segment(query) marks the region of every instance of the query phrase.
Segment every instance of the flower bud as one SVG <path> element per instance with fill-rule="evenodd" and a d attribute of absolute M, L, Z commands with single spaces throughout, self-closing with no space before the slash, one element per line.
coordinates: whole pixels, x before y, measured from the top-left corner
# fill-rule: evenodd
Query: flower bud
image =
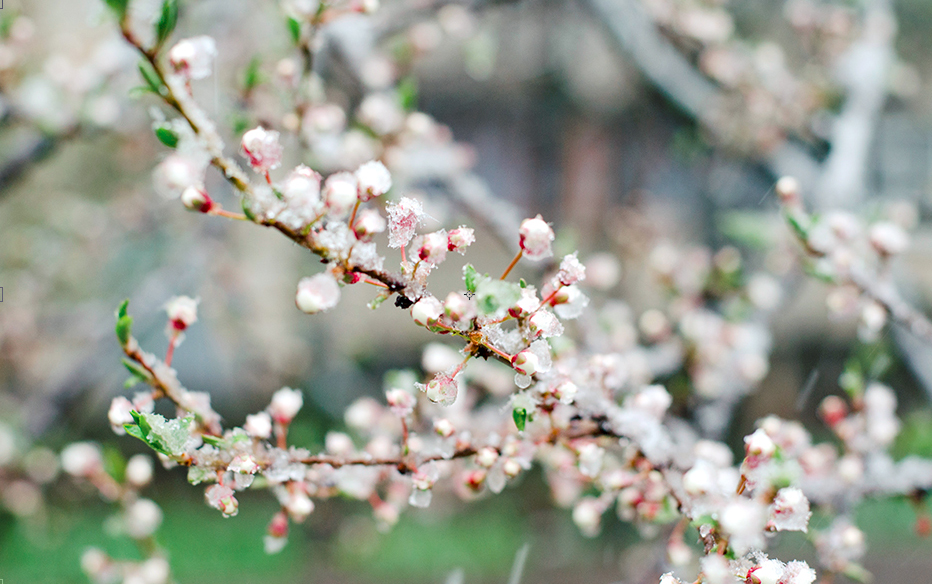
<path fill-rule="evenodd" d="M 119 435 L 125 435 L 124 425 L 134 423 L 134 419 L 130 412 L 134 409 L 133 404 L 126 397 L 119 396 L 114 398 L 108 411 L 108 419 L 114 432 Z"/>
<path fill-rule="evenodd" d="M 268 410 L 273 420 L 280 424 L 288 424 L 296 415 L 303 405 L 303 395 L 300 390 L 284 387 L 274 393 Z"/>
<path fill-rule="evenodd" d="M 525 350 L 516 354 L 512 359 L 512 367 L 518 372 L 525 375 L 531 376 L 538 370 L 539 364 L 539 360 L 538 356 L 529 350 Z"/>
<path fill-rule="evenodd" d="M 199 36 L 179 41 L 174 45 L 168 53 L 169 61 L 176 72 L 190 80 L 204 79 L 212 73 L 213 59 L 218 55 L 214 39 L 208 36 Z"/>
<path fill-rule="evenodd" d="M 66 447 L 61 453 L 61 460 L 62 468 L 69 474 L 76 477 L 88 477 L 103 469 L 102 457 L 99 446 L 90 442 L 77 442 Z"/>
<path fill-rule="evenodd" d="M 246 421 L 243 428 L 252 438 L 267 439 L 271 436 L 272 428 L 272 423 L 271 416 L 265 412 L 261 412 L 257 414 L 251 414 L 246 416 Z"/>
<path fill-rule="evenodd" d="M 149 499 L 142 498 L 135 501 L 127 508 L 125 518 L 126 523 L 125 527 L 128 535 L 134 539 L 142 539 L 151 536 L 158 528 L 162 524 L 163 515 L 161 509 L 156 503 Z"/>
<path fill-rule="evenodd" d="M 235 516 L 238 512 L 238 502 L 232 489 L 224 485 L 216 484 L 207 488 L 205 492 L 205 499 L 210 506 L 219 510 L 227 517 Z"/>
<path fill-rule="evenodd" d="M 351 174 L 346 172 L 341 172 L 332 175 L 326 179 L 323 191 L 324 200 L 331 215 L 338 217 L 346 215 L 354 206 L 358 201 L 357 185 L 355 177 Z"/>
<path fill-rule="evenodd" d="M 409 416 L 413 411 L 416 401 L 415 396 L 404 389 L 395 388 L 386 391 L 386 400 L 392 411 L 396 415 L 403 418 Z"/>
<path fill-rule="evenodd" d="M 313 314 L 331 309 L 336 306 L 340 298 L 340 289 L 336 280 L 329 273 L 322 273 L 311 277 L 303 278 L 298 284 L 295 303 L 302 312 Z"/>
<path fill-rule="evenodd" d="M 424 235 L 421 245 L 418 251 L 418 257 L 422 260 L 428 263 L 436 266 L 443 262 L 446 256 L 448 244 L 446 232 L 440 231 Z"/>
<path fill-rule="evenodd" d="M 254 475 L 259 469 L 259 467 L 255 460 L 251 455 L 245 454 L 240 454 L 235 456 L 227 467 L 228 472 Z"/>
<path fill-rule="evenodd" d="M 131 457 L 127 464 L 125 473 L 126 479 L 133 487 L 140 488 L 145 486 L 151 481 L 153 474 L 153 465 L 150 457 L 142 454 L 138 454 Z"/>
<path fill-rule="evenodd" d="M 498 451 L 493 448 L 487 446 L 480 449 L 475 456 L 475 461 L 478 466 L 485 468 L 491 468 L 498 459 L 499 457 Z"/>
<path fill-rule="evenodd" d="M 370 161 L 360 166 L 355 173 L 358 189 L 359 201 L 366 202 L 372 198 L 381 196 L 390 190 L 392 185 L 392 180 L 389 172 L 382 162 L 378 161 Z"/>
<path fill-rule="evenodd" d="M 520 246 L 523 251 L 525 256 L 532 260 L 539 260 L 552 256 L 551 242 L 554 240 L 554 233 L 551 227 L 542 219 L 541 214 L 532 219 L 525 219 L 522 223 L 519 229 L 520 241 Z"/>
<path fill-rule="evenodd" d="M 870 242 L 879 255 L 887 257 L 899 254 L 906 250 L 909 244 L 909 239 L 907 234 L 899 225 L 889 222 L 881 222 L 875 224 L 870 228 L 869 237 Z"/>
<path fill-rule="evenodd" d="M 282 161 L 283 148 L 279 141 L 280 134 L 276 131 L 270 131 L 259 126 L 245 133 L 242 139 L 242 148 L 249 161 L 249 163 L 256 172 L 265 173 L 280 166 Z"/>
<path fill-rule="evenodd" d="M 452 321 L 456 322 L 467 321 L 476 316 L 477 312 L 475 304 L 472 300 L 466 298 L 463 294 L 455 292 L 450 292 L 443 304 L 444 312 Z"/>
<path fill-rule="evenodd" d="M 166 157 L 153 171 L 153 182 L 157 192 L 167 198 L 176 198 L 189 187 L 203 184 L 204 169 L 190 159 L 179 154 L 173 154 Z"/>
<path fill-rule="evenodd" d="M 200 300 L 191 298 L 187 296 L 177 296 L 172 298 L 166 303 L 165 308 L 172 328 L 178 331 L 183 331 L 189 326 L 197 321 L 197 306 Z"/>
<path fill-rule="evenodd" d="M 449 420 L 445 418 L 441 418 L 434 421 L 434 431 L 439 435 L 444 438 L 448 438 L 454 434 L 455 430 L 454 426 Z"/>
<path fill-rule="evenodd" d="M 411 308 L 411 315 L 415 322 L 422 326 L 427 326 L 438 321 L 443 313 L 443 307 L 438 299 L 432 296 L 427 296 L 417 301 Z"/>
<path fill-rule="evenodd" d="M 447 234 L 448 244 L 448 251 L 453 251 L 464 255 L 466 248 L 475 242 L 474 229 L 461 226 L 448 232 Z"/>
<path fill-rule="evenodd" d="M 577 259 L 577 253 L 573 253 L 565 256 L 561 262 L 558 274 L 557 279 L 562 285 L 567 286 L 572 285 L 585 279 L 586 275 L 586 267 Z"/>
<path fill-rule="evenodd" d="M 194 186 L 189 186 L 182 192 L 181 201 L 186 208 L 190 210 L 205 213 L 209 212 L 213 206 L 213 201 L 202 188 Z"/>
<path fill-rule="evenodd" d="M 786 176 L 779 179 L 775 186 L 775 191 L 781 202 L 785 205 L 791 207 L 797 207 L 801 205 L 800 188 L 799 182 L 794 177 Z"/>
<path fill-rule="evenodd" d="M 381 216 L 377 210 L 366 208 L 360 213 L 353 228 L 357 238 L 362 239 L 370 236 L 374 234 L 383 232 L 386 227 L 386 220 Z"/>
<path fill-rule="evenodd" d="M 443 406 L 449 406 L 454 403 L 458 394 L 458 383 L 455 378 L 445 373 L 438 373 L 426 386 L 417 383 L 417 387 L 426 393 L 428 399 Z"/>
<path fill-rule="evenodd" d="M 508 459 L 503 462 L 502 467 L 503 472 L 507 478 L 514 478 L 519 475 L 522 470 L 520 463 L 513 459 Z"/>

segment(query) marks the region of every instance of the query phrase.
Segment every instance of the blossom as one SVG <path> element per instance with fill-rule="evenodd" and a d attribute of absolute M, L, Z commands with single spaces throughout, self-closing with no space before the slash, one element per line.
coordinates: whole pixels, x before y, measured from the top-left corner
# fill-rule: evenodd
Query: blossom
<path fill-rule="evenodd" d="M 532 350 L 525 350 L 517 353 L 512 359 L 512 365 L 515 370 L 521 374 L 531 376 L 539 370 L 539 358 Z"/>
<path fill-rule="evenodd" d="M 519 229 L 520 241 L 520 246 L 527 258 L 533 260 L 539 260 L 552 256 L 551 244 L 555 237 L 552 228 L 542 219 L 541 215 L 537 215 L 534 219 L 525 219 L 521 224 Z"/>
<path fill-rule="evenodd" d="M 361 211 L 353 228 L 356 237 L 361 239 L 384 231 L 387 224 L 385 218 L 382 217 L 377 210 L 368 208 Z"/>
<path fill-rule="evenodd" d="M 279 132 L 267 130 L 260 126 L 246 132 L 243 136 L 241 146 L 248 159 L 249 163 L 256 172 L 265 173 L 280 166 L 282 161 L 283 148 L 279 141 L 280 136 Z"/>
<path fill-rule="evenodd" d="M 209 212 L 213 206 L 213 202 L 204 189 L 200 187 L 191 185 L 185 188 L 181 195 L 181 202 L 187 209 L 204 213 Z"/>
<path fill-rule="evenodd" d="M 175 71 L 188 79 L 194 80 L 203 79 L 209 76 L 212 71 L 213 61 L 217 54 L 216 44 L 213 38 L 206 36 L 199 36 L 182 40 L 172 47 L 168 54 L 169 60 Z"/>
<path fill-rule="evenodd" d="M 304 313 L 313 314 L 331 309 L 336 306 L 340 298 L 340 288 L 334 277 L 327 273 L 322 273 L 314 276 L 301 279 L 298 284 L 295 302 L 297 307 Z"/>
<path fill-rule="evenodd" d="M 467 299 L 462 293 L 456 292 L 450 292 L 445 300 L 443 304 L 444 312 L 453 322 L 468 321 L 477 316 L 477 309 L 475 303 L 472 299 Z"/>
<path fill-rule="evenodd" d="M 185 296 L 175 296 L 166 303 L 165 308 L 171 325 L 175 330 L 182 331 L 197 321 L 197 306 L 200 300 Z"/>
<path fill-rule="evenodd" d="M 234 495 L 233 489 L 224 485 L 216 484 L 207 488 L 205 492 L 205 500 L 211 506 L 221 511 L 225 517 L 235 516 L 238 512 L 238 502 Z"/>
<path fill-rule="evenodd" d="M 325 182 L 323 193 L 325 202 L 331 215 L 339 217 L 345 215 L 351 210 L 358 200 L 357 186 L 356 179 L 352 174 L 345 172 L 341 172 L 329 176 Z"/>
<path fill-rule="evenodd" d="M 454 251 L 464 256 L 466 248 L 475 242 L 474 229 L 463 226 L 452 230 L 447 233 L 449 251 Z"/>
<path fill-rule="evenodd" d="M 899 254 L 906 250 L 909 244 L 909 238 L 905 231 L 897 224 L 890 222 L 880 222 L 871 226 L 869 234 L 870 243 L 880 256 L 891 256 Z"/>
<path fill-rule="evenodd" d="M 381 196 L 390 190 L 392 185 L 392 181 L 390 173 L 383 163 L 379 161 L 370 161 L 360 166 L 355 172 L 355 177 L 357 181 L 359 197 L 361 201 L 366 202 L 372 198 Z"/>
<path fill-rule="evenodd" d="M 255 438 L 266 439 L 271 436 L 272 426 L 271 416 L 265 412 L 247 415 L 245 423 L 243 427 L 247 434 Z"/>
<path fill-rule="evenodd" d="M 138 488 L 145 486 L 151 481 L 153 474 L 153 469 L 152 460 L 148 455 L 138 454 L 131 457 L 128 462 L 126 467 L 125 474 L 127 481 L 132 485 Z"/>
<path fill-rule="evenodd" d="M 119 435 L 125 435 L 124 424 L 133 424 L 134 420 L 131 412 L 134 408 L 132 403 L 125 397 L 119 396 L 114 398 L 108 411 L 108 419 L 114 432 Z"/>
<path fill-rule="evenodd" d="M 203 184 L 205 167 L 189 157 L 178 154 L 173 154 L 166 157 L 156 168 L 153 172 L 153 182 L 157 192 L 167 198 L 177 198 L 189 187 Z"/>
<path fill-rule="evenodd" d="M 268 409 L 271 416 L 277 423 L 284 424 L 289 424 L 303 405 L 303 395 L 300 390 L 284 387 L 274 393 Z"/>
<path fill-rule="evenodd" d="M 426 393 L 429 400 L 444 406 L 449 406 L 454 403 L 458 394 L 458 382 L 455 376 L 445 373 L 438 373 L 434 377 L 427 385 L 416 383 L 417 388 Z"/>
<path fill-rule="evenodd" d="M 420 202 L 415 199 L 404 197 L 396 204 L 390 204 L 387 209 L 389 217 L 389 246 L 393 248 L 404 248 L 413 237 L 424 215 L 423 209 Z"/>
<path fill-rule="evenodd" d="M 811 515 L 809 501 L 801 490 L 795 487 L 788 487 L 779 490 L 770 508 L 770 518 L 768 525 L 778 531 L 789 530 L 807 532 L 808 522 Z"/>
<path fill-rule="evenodd" d="M 557 278 L 560 283 L 565 286 L 575 284 L 585 279 L 586 275 L 586 267 L 578 260 L 577 253 L 573 253 L 565 256 L 561 262 Z"/>
<path fill-rule="evenodd" d="M 159 506 L 153 501 L 149 499 L 141 498 L 129 505 L 126 511 L 125 518 L 125 527 L 128 535 L 135 539 L 142 539 L 151 536 L 158 528 L 162 524 L 163 515 Z"/>
<path fill-rule="evenodd" d="M 296 206 L 301 207 L 315 206 L 319 202 L 321 189 L 321 175 L 304 165 L 298 165 L 280 185 L 280 190 L 284 198 L 292 207 Z"/>
<path fill-rule="evenodd" d="M 429 264 L 436 266 L 443 262 L 446 256 L 448 249 L 447 233 L 442 229 L 441 231 L 431 233 L 424 235 L 418 251 L 418 257 Z"/>
<path fill-rule="evenodd" d="M 427 326 L 439 320 L 444 311 L 443 306 L 438 299 L 432 296 L 427 296 L 417 301 L 411 308 L 411 315 L 415 322 L 422 326 Z"/>
<path fill-rule="evenodd" d="M 394 388 L 386 392 L 386 399 L 389 406 L 394 414 L 403 418 L 412 414 L 416 401 L 414 395 L 404 389 Z"/>

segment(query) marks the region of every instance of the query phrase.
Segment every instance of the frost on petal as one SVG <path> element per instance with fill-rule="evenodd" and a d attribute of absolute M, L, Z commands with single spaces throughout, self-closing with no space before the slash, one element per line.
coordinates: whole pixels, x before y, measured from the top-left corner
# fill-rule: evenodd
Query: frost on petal
<path fill-rule="evenodd" d="M 586 267 L 577 259 L 577 253 L 565 256 L 561 262 L 557 278 L 560 283 L 566 286 L 571 285 L 584 280 L 586 275 Z"/>
<path fill-rule="evenodd" d="M 404 248 L 414 236 L 418 227 L 424 216 L 424 212 L 421 203 L 415 199 L 404 197 L 396 204 L 390 204 L 388 208 L 389 222 L 389 246 L 393 248 Z"/>
<path fill-rule="evenodd" d="M 256 172 L 265 173 L 280 166 L 282 161 L 283 148 L 279 141 L 280 134 L 276 131 L 266 130 L 260 126 L 246 132 L 243 136 L 241 145 L 244 153 L 247 157 L 250 164 Z"/>
<path fill-rule="evenodd" d="M 522 223 L 519 230 L 521 248 L 528 259 L 535 260 L 544 259 L 553 255 L 551 247 L 551 244 L 555 237 L 552 228 L 544 221 L 539 214 L 534 219 L 525 219 Z"/>
<path fill-rule="evenodd" d="M 364 202 L 372 198 L 381 196 L 390 190 L 392 185 L 392 181 L 390 173 L 383 163 L 379 161 L 371 161 L 362 165 L 356 170 L 355 175 L 357 181 L 360 200 Z"/>
<path fill-rule="evenodd" d="M 799 488 L 790 487 L 779 490 L 770 508 L 770 516 L 769 525 L 778 531 L 799 531 L 806 532 L 808 528 L 808 522 L 811 515 L 809 502 L 804 493 Z"/>
<path fill-rule="evenodd" d="M 359 199 L 357 189 L 357 182 L 355 176 L 347 172 L 341 172 L 329 176 L 325 182 L 323 193 L 324 200 L 331 215 L 338 217 L 345 215 L 352 209 Z"/>

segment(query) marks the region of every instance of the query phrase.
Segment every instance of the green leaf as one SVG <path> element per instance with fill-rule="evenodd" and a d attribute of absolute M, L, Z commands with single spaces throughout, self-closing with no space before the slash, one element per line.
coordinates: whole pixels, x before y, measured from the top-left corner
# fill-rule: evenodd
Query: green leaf
<path fill-rule="evenodd" d="M 141 61 L 138 67 L 140 74 L 150 90 L 157 95 L 164 95 L 165 93 L 164 86 L 156 72 L 149 63 L 145 61 Z"/>
<path fill-rule="evenodd" d="M 513 419 L 518 430 L 523 432 L 525 429 L 528 416 L 526 408 L 515 408 L 513 411 Z"/>
<path fill-rule="evenodd" d="M 407 111 L 413 111 L 417 109 L 418 93 L 417 83 L 415 78 L 408 76 L 400 81 L 397 88 L 399 102 L 402 108 Z"/>
<path fill-rule="evenodd" d="M 463 269 L 464 273 L 464 281 L 468 292 L 472 294 L 476 292 L 476 288 L 479 278 L 479 274 L 471 264 L 466 264 Z"/>
<path fill-rule="evenodd" d="M 211 480 L 213 477 L 210 471 L 201 467 L 192 465 L 188 471 L 187 479 L 190 484 L 197 485 L 203 482 Z"/>
<path fill-rule="evenodd" d="M 129 299 L 125 299 L 120 305 L 117 310 L 115 314 L 117 319 L 121 318 L 127 315 Z"/>
<path fill-rule="evenodd" d="M 246 197 L 243 197 L 241 200 L 242 209 L 247 218 L 251 221 L 256 222 L 257 220 L 256 216 L 251 209 Z"/>
<path fill-rule="evenodd" d="M 258 55 L 253 57 L 244 72 L 243 81 L 244 90 L 249 92 L 262 83 L 263 79 L 261 72 L 261 60 Z"/>
<path fill-rule="evenodd" d="M 156 26 L 157 46 L 162 46 L 166 40 L 170 37 L 177 24 L 178 14 L 178 4 L 177 0 L 164 0 L 162 6 L 160 18 Z"/>
<path fill-rule="evenodd" d="M 475 288 L 477 307 L 481 315 L 500 317 L 521 298 L 521 289 L 518 284 L 499 280 L 493 280 L 487 276 L 482 276 Z"/>
<path fill-rule="evenodd" d="M 128 344 L 131 337 L 131 330 L 133 319 L 129 315 L 125 315 L 117 319 L 115 330 L 116 334 L 121 346 L 125 346 Z"/>
<path fill-rule="evenodd" d="M 301 23 L 297 20 L 293 18 L 289 17 L 286 22 L 288 28 L 293 42 L 295 44 L 299 44 L 301 37 Z"/>
<path fill-rule="evenodd" d="M 223 444 L 226 442 L 224 438 L 219 436 L 205 435 L 202 436 L 203 441 L 208 444 L 214 446 L 218 446 Z"/>
<path fill-rule="evenodd" d="M 808 240 L 808 229 L 804 226 L 802 224 L 798 218 L 789 213 L 785 213 L 785 218 L 793 230 L 797 238 L 804 242 Z"/>
<path fill-rule="evenodd" d="M 151 378 L 148 372 L 143 367 L 128 359 L 124 358 L 123 357 L 122 362 L 125 367 L 133 376 L 133 377 L 139 381 L 148 382 Z"/>
<path fill-rule="evenodd" d="M 367 307 L 372 310 L 377 309 L 385 300 L 389 298 L 392 293 L 390 290 L 384 290 L 377 295 L 374 299 L 367 304 Z"/>
<path fill-rule="evenodd" d="M 165 145 L 170 148 L 176 148 L 180 137 L 167 125 L 163 125 L 157 126 L 154 131 L 157 138 Z"/>
<path fill-rule="evenodd" d="M 145 442 L 153 449 L 169 456 L 180 456 L 184 451 L 184 447 L 190 435 L 190 426 L 194 419 L 191 415 L 181 418 L 168 420 L 159 414 L 149 413 L 142 413 L 134 411 L 130 411 L 136 423 L 124 425 L 127 433 Z"/>
<path fill-rule="evenodd" d="M 104 0 L 110 9 L 121 19 L 124 17 L 127 11 L 129 0 Z"/>
<path fill-rule="evenodd" d="M 524 280 L 526 279 L 521 278 L 518 283 L 520 287 L 520 288 L 525 289 L 527 288 L 527 282 Z"/>

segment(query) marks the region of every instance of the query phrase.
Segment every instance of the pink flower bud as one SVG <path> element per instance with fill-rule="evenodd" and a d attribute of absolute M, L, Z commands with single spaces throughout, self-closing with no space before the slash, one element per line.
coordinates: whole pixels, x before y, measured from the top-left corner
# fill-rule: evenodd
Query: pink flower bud
<path fill-rule="evenodd" d="M 845 401 L 841 397 L 832 395 L 825 398 L 821 403 L 818 409 L 818 413 L 826 424 L 831 428 L 847 417 L 848 411 L 848 407 Z"/>
<path fill-rule="evenodd" d="M 311 277 L 303 278 L 298 284 L 295 303 L 299 310 L 308 314 L 313 314 L 331 309 L 336 306 L 340 298 L 340 289 L 336 280 L 329 273 L 322 273 Z"/>
<path fill-rule="evenodd" d="M 801 490 L 795 487 L 789 487 L 780 489 L 770 508 L 770 518 L 768 526 L 778 531 L 798 531 L 807 532 L 808 522 L 811 515 L 809 501 Z"/>
<path fill-rule="evenodd" d="M 228 466 L 227 470 L 234 473 L 249 474 L 251 475 L 256 473 L 259 469 L 259 467 L 255 460 L 251 455 L 245 454 L 240 454 L 235 456 Z"/>
<path fill-rule="evenodd" d="M 280 189 L 283 196 L 290 206 L 295 206 L 303 208 L 316 206 L 320 199 L 321 187 L 321 175 L 304 165 L 298 165 L 281 184 Z"/>
<path fill-rule="evenodd" d="M 386 392 L 386 400 L 393 413 L 398 416 L 403 418 L 412 414 L 416 403 L 415 396 L 409 392 L 402 389 L 391 389 Z"/>
<path fill-rule="evenodd" d="M 416 323 L 422 326 L 427 326 L 438 321 L 443 313 L 443 307 L 439 300 L 432 296 L 427 296 L 417 301 L 411 308 L 411 313 L 412 317 Z"/>
<path fill-rule="evenodd" d="M 448 438 L 454 434 L 455 429 L 452 423 L 448 419 L 442 418 L 434 421 L 434 431 L 439 435 L 444 438 Z"/>
<path fill-rule="evenodd" d="M 801 205 L 800 188 L 799 182 L 793 177 L 786 176 L 779 179 L 775 186 L 776 193 L 782 203 L 789 207 L 798 207 Z"/>
<path fill-rule="evenodd" d="M 520 474 L 522 470 L 520 463 L 513 459 L 508 459 L 503 462 L 502 467 L 503 472 L 507 478 L 514 478 Z"/>
<path fill-rule="evenodd" d="M 289 424 L 303 405 L 303 395 L 300 390 L 284 387 L 274 393 L 268 409 L 269 413 L 274 421 L 280 424 Z"/>
<path fill-rule="evenodd" d="M 370 236 L 374 234 L 383 232 L 386 227 L 386 220 L 381 216 L 377 210 L 368 208 L 362 210 L 359 214 L 353 229 L 358 239 L 362 239 Z"/>
<path fill-rule="evenodd" d="M 448 232 L 448 251 L 453 251 L 464 255 L 467 247 L 476 241 L 473 229 L 462 226 Z"/>
<path fill-rule="evenodd" d="M 463 294 L 455 292 L 450 292 L 443 304 L 444 312 L 452 321 L 457 322 L 466 321 L 470 320 L 477 315 L 477 309 L 474 301 L 466 298 Z"/>
<path fill-rule="evenodd" d="M 351 174 L 346 172 L 341 172 L 329 176 L 325 182 L 323 193 L 325 202 L 331 215 L 339 217 L 347 214 L 354 206 L 358 200 L 357 185 L 355 177 Z"/>
<path fill-rule="evenodd" d="M 271 416 L 265 412 L 247 415 L 243 428 L 252 438 L 267 439 L 271 436 L 272 428 L 272 423 Z"/>
<path fill-rule="evenodd" d="M 423 240 L 418 251 L 418 257 L 422 260 L 432 265 L 436 266 L 443 262 L 446 256 L 448 243 L 446 234 L 442 229 L 441 231 L 430 233 L 423 236 Z"/>
<path fill-rule="evenodd" d="M 213 201 L 203 189 L 195 186 L 189 186 L 182 192 L 181 201 L 187 209 L 204 213 L 208 213 L 213 206 Z"/>
<path fill-rule="evenodd" d="M 197 307 L 199 300 L 184 296 L 177 296 L 170 299 L 166 304 L 165 308 L 171 325 L 175 330 L 182 331 L 197 321 Z"/>
<path fill-rule="evenodd" d="M 298 523 L 302 523 L 313 512 L 315 505 L 304 490 L 296 488 L 292 490 L 291 494 L 285 506 L 292 521 Z"/>
<path fill-rule="evenodd" d="M 193 80 L 204 79 L 212 73 L 213 60 L 217 54 L 215 40 L 208 36 L 199 36 L 179 41 L 174 45 L 168 53 L 169 61 L 176 72 L 188 79 Z"/>
<path fill-rule="evenodd" d="M 557 280 L 564 286 L 568 286 L 584 280 L 586 276 L 586 267 L 577 259 L 577 253 L 565 256 L 561 262 L 557 276 Z"/>
<path fill-rule="evenodd" d="M 416 387 L 427 394 L 428 399 L 443 406 L 450 406 L 455 402 L 458 392 L 458 382 L 454 377 L 446 373 L 439 373 L 426 385 L 417 383 Z"/>
<path fill-rule="evenodd" d="M 372 198 L 381 196 L 390 190 L 392 185 L 392 180 L 389 172 L 382 162 L 378 161 L 371 161 L 362 165 L 356 170 L 355 175 L 358 185 L 359 200 L 366 202 Z"/>
<path fill-rule="evenodd" d="M 205 492 L 205 499 L 210 506 L 219 510 L 227 517 L 235 516 L 238 512 L 238 502 L 232 489 L 224 485 L 216 484 L 207 488 Z"/>
<path fill-rule="evenodd" d="M 538 310 L 528 318 L 528 325 L 532 333 L 536 336 L 541 336 L 545 338 L 549 337 L 558 336 L 563 333 L 563 326 L 553 313 L 545 310 Z"/>
<path fill-rule="evenodd" d="M 270 131 L 259 126 L 245 133 L 242 139 L 242 150 L 248 158 L 250 164 L 256 172 L 265 173 L 280 166 L 282 161 L 283 148 L 279 141 L 280 134 L 276 131 Z"/>
<path fill-rule="evenodd" d="M 530 219 L 525 219 L 522 223 L 519 230 L 520 240 L 520 246 L 527 258 L 533 260 L 539 260 L 552 256 L 551 243 L 555 237 L 552 229 L 542 218 L 540 214 L 536 218 Z"/>
<path fill-rule="evenodd" d="M 485 468 L 491 468 L 498 459 L 499 455 L 498 451 L 490 447 L 484 447 L 479 450 L 475 456 L 475 461 L 478 466 Z"/>
<path fill-rule="evenodd" d="M 518 372 L 525 375 L 531 376 L 538 370 L 539 364 L 539 359 L 536 354 L 529 350 L 525 350 L 516 354 L 512 359 L 512 367 Z"/>
<path fill-rule="evenodd" d="M 387 209 L 389 217 L 389 246 L 393 248 L 400 248 L 405 247 L 415 234 L 424 214 L 421 203 L 415 199 L 404 197 L 396 204 L 390 204 Z"/>

